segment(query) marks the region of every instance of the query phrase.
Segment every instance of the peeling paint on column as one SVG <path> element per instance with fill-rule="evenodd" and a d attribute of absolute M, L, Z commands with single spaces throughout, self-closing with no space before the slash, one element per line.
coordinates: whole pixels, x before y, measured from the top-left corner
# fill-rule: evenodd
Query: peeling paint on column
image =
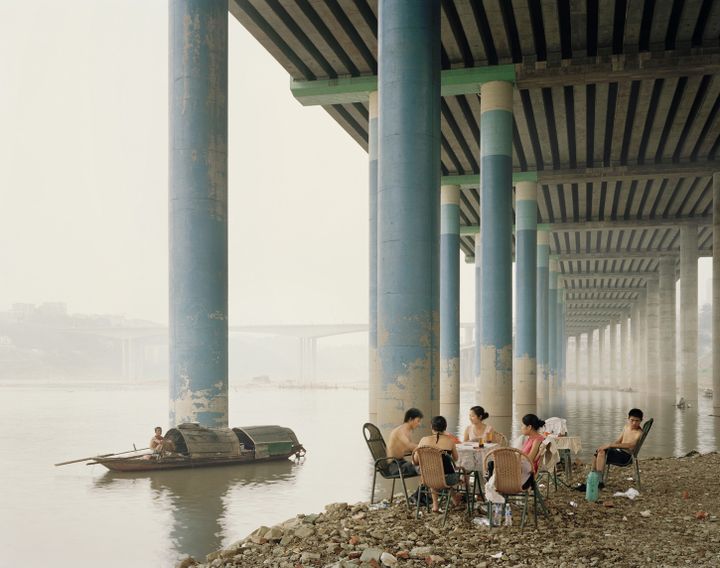
<path fill-rule="evenodd" d="M 515 404 L 521 406 L 529 412 L 536 410 L 537 398 L 537 365 L 536 361 L 537 345 L 536 333 L 537 325 L 537 184 L 533 182 L 519 182 L 516 186 L 516 261 L 515 265 L 516 271 L 515 285 L 516 303 L 515 359 L 513 365 L 513 387 Z"/>
<path fill-rule="evenodd" d="M 369 403 L 368 407 L 370 422 L 377 423 L 377 400 L 380 382 L 377 351 L 378 341 L 378 297 L 377 293 L 378 265 L 378 217 L 377 213 L 378 199 L 378 150 L 377 146 L 378 134 L 378 94 L 376 90 L 369 95 L 368 149 L 369 167 L 368 185 L 369 223 L 368 231 L 369 251 L 368 257 L 369 295 L 368 313 L 369 329 L 368 341 L 369 345 L 369 357 L 368 361 L 369 373 Z"/>
<path fill-rule="evenodd" d="M 440 2 L 395 1 L 378 3 L 378 346 L 377 350 L 380 380 L 377 407 L 379 427 L 385 432 L 402 422 L 404 413 L 410 407 L 420 408 L 428 418 L 439 411 L 439 300 L 440 152 Z"/>
<path fill-rule="evenodd" d="M 227 426 L 228 391 L 227 264 L 227 96 L 228 20 L 227 3 L 221 0 L 173 0 L 170 5 L 169 56 L 170 109 L 169 193 L 170 383 L 170 425 L 190 420 L 209 426 Z"/>
<path fill-rule="evenodd" d="M 460 351 L 460 314 L 459 244 L 459 205 L 460 187 L 456 185 L 446 185 L 441 187 L 440 284 L 440 404 L 452 411 L 459 406 L 460 394 L 460 367 L 459 363 Z"/>
<path fill-rule="evenodd" d="M 481 400 L 477 401 L 491 412 L 495 422 L 503 429 L 509 429 L 512 415 L 512 255 L 511 251 L 512 231 L 512 132 L 513 84 L 502 81 L 493 81 L 481 85 L 480 155 L 481 169 L 481 195 L 482 259 L 483 263 L 481 293 L 482 324 L 480 340 Z"/>
<path fill-rule="evenodd" d="M 537 232 L 537 298 L 536 343 L 537 365 L 537 397 L 543 401 L 547 401 L 549 394 L 549 355 L 548 351 L 549 329 L 548 310 L 549 288 L 549 231 L 540 228 Z"/>

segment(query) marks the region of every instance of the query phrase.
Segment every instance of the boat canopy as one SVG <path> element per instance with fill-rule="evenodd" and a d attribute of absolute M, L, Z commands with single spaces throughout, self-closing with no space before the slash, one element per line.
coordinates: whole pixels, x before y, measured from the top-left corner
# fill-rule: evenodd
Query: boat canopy
<path fill-rule="evenodd" d="M 194 423 L 183 423 L 174 428 L 168 430 L 165 437 L 173 442 L 177 453 L 196 458 L 224 456 L 222 457 L 238 457 L 253 450 L 255 459 L 264 459 L 280 456 L 289 456 L 302 447 L 291 429 L 275 425 L 242 427 L 243 428 L 210 428 Z"/>
<path fill-rule="evenodd" d="M 256 459 L 261 459 L 283 455 L 289 455 L 295 452 L 300 446 L 297 438 L 292 430 L 288 428 L 275 425 L 268 425 L 266 426 L 254 426 L 238 428 L 232 428 L 238 438 L 245 448 L 254 450 Z"/>
<path fill-rule="evenodd" d="M 239 457 L 242 453 L 243 447 L 236 433 L 231 428 L 208 428 L 195 423 L 183 423 L 174 428 L 168 430 L 165 437 L 169 439 L 174 443 L 176 452 L 195 458 L 222 456 L 227 457 Z"/>

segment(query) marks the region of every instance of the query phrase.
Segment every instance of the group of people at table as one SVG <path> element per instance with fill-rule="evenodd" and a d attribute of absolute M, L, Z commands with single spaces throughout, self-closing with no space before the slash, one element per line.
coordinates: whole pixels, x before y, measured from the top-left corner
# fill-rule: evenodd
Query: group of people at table
<path fill-rule="evenodd" d="M 424 415 L 418 408 L 411 408 L 406 411 L 403 423 L 392 430 L 389 437 L 387 447 L 387 457 L 396 459 L 389 465 L 391 474 L 397 474 L 399 468 L 404 475 L 415 475 L 418 470 L 418 461 L 415 451 L 418 447 L 434 447 L 452 458 L 454 462 L 458 460 L 457 446 L 462 440 L 447 431 L 447 420 L 442 416 L 434 416 L 431 421 L 432 434 L 421 438 L 418 443 L 413 442 L 413 433 L 421 424 Z M 599 447 L 594 456 L 592 467 L 600 476 L 602 488 L 602 474 L 606 463 L 626 466 L 632 459 L 632 451 L 642 435 L 641 423 L 644 415 L 640 409 L 634 408 L 629 411 L 627 422 L 618 438 L 613 442 Z M 540 447 L 546 436 L 541 432 L 546 422 L 534 414 L 526 414 L 523 418 L 520 430 L 524 440 L 521 451 L 527 456 L 532 465 L 533 470 L 522 488 L 529 488 L 533 481 L 533 476 L 537 474 L 540 457 Z M 489 418 L 489 414 L 480 406 L 473 406 L 469 412 L 469 423 L 463 433 L 463 442 L 493 443 L 495 435 L 493 427 L 484 421 Z M 455 486 L 460 480 L 459 474 L 455 473 L 450 463 L 446 470 L 446 484 Z M 432 505 L 434 513 L 439 511 L 438 493 L 432 492 Z"/>

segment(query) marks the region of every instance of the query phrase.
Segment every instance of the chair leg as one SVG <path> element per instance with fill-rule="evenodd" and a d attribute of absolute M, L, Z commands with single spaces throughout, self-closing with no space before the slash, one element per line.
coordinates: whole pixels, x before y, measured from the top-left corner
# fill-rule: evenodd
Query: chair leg
<path fill-rule="evenodd" d="M 423 492 L 423 484 L 421 483 L 418 487 L 416 507 L 416 519 L 420 518 L 419 517 L 419 512 L 421 499 Z"/>
<path fill-rule="evenodd" d="M 401 477 L 401 482 L 406 502 L 406 506 L 410 509 L 411 509 L 411 503 L 410 503 L 407 489 L 405 479 Z"/>
<path fill-rule="evenodd" d="M 393 479 L 391 489 L 390 498 L 389 500 L 391 504 L 393 500 L 395 492 L 394 491 L 395 483 L 395 479 Z"/>
<path fill-rule="evenodd" d="M 374 502 L 374 495 L 376 483 L 377 473 L 377 469 L 374 473 L 372 488 L 371 493 L 371 499 L 370 503 L 373 504 Z"/>
<path fill-rule="evenodd" d="M 444 528 L 446 523 L 448 512 L 450 508 L 451 497 L 452 493 L 452 489 L 448 489 L 444 491 L 446 497 L 445 502 L 445 508 L 443 518 L 442 527 Z"/>
<path fill-rule="evenodd" d="M 634 459 L 635 467 L 636 471 L 636 475 L 638 491 L 642 490 L 641 489 L 640 472 L 639 467 L 639 463 L 637 459 Z"/>

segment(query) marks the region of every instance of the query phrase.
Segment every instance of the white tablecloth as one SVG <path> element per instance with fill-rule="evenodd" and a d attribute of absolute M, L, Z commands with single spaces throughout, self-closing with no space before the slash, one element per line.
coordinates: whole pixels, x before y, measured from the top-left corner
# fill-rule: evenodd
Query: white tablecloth
<path fill-rule="evenodd" d="M 574 454 L 578 454 L 582 450 L 582 446 L 580 437 L 576 436 L 550 436 L 555 440 L 557 449 L 560 450 L 570 450 Z"/>
<path fill-rule="evenodd" d="M 491 450 L 499 446 L 496 444 L 486 444 L 481 448 L 477 448 L 470 444 L 458 444 L 456 448 L 458 452 L 458 460 L 457 465 L 461 466 L 467 471 L 477 471 L 484 475 L 483 464 L 485 455 Z"/>

